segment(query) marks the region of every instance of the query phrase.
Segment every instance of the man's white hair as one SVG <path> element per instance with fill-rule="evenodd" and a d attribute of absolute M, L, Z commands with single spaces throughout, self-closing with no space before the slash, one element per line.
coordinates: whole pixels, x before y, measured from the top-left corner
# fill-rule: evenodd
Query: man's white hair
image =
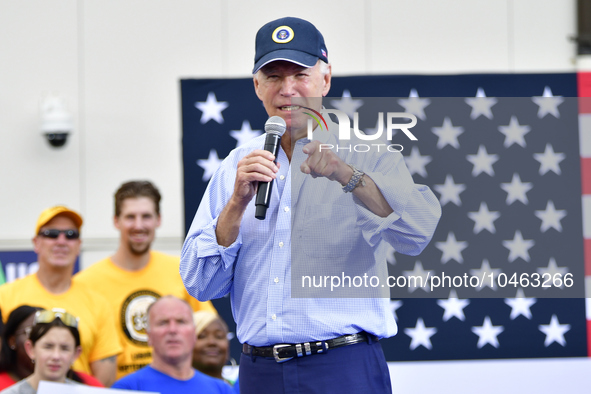
<path fill-rule="evenodd" d="M 320 65 L 320 71 L 323 76 L 327 75 L 330 71 L 329 63 L 324 62 L 323 60 L 319 59 Z"/>

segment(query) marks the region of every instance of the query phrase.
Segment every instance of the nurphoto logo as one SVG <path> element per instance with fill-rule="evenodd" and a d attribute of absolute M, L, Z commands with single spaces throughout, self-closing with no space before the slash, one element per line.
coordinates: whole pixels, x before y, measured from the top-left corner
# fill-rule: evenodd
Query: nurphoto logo
<path fill-rule="evenodd" d="M 339 132 L 338 137 L 339 141 L 347 141 L 351 140 L 351 129 L 358 140 L 369 141 L 380 141 L 385 130 L 387 140 L 391 142 L 394 130 L 401 130 L 411 141 L 417 141 L 417 138 L 409 129 L 415 126 L 417 122 L 416 116 L 412 114 L 403 112 L 386 112 L 386 126 L 384 131 L 384 112 L 378 112 L 377 131 L 373 134 L 366 134 L 359 130 L 359 116 L 357 112 L 354 113 L 353 125 L 352 129 L 350 119 L 346 113 L 340 110 L 334 109 L 323 109 L 319 111 L 306 107 L 302 107 L 312 112 L 303 112 L 310 117 L 307 123 L 307 138 L 313 140 L 314 120 L 321 130 L 328 128 L 327 123 L 323 115 L 333 114 L 337 117 L 339 126 Z M 364 144 L 344 145 L 346 146 L 327 144 L 320 144 L 319 150 L 345 150 L 359 152 L 367 152 L 374 147 L 379 152 L 381 148 L 390 152 L 402 152 L 403 146 L 399 144 L 388 144 L 380 143 Z M 401 119 L 410 119 L 409 123 L 394 123 Z"/>

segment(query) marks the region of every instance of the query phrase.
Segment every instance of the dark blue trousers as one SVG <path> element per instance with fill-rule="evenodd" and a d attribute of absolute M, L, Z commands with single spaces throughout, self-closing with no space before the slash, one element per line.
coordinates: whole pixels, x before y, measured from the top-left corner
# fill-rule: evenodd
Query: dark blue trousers
<path fill-rule="evenodd" d="M 375 340 L 370 343 L 362 343 L 331 349 L 327 353 L 295 358 L 283 363 L 277 363 L 273 358 L 255 357 L 245 354 L 241 354 L 239 376 L 240 394 L 259 394 L 263 393 L 276 394 L 339 394 L 358 393 L 391 394 L 392 390 L 388 367 L 380 343 Z"/>

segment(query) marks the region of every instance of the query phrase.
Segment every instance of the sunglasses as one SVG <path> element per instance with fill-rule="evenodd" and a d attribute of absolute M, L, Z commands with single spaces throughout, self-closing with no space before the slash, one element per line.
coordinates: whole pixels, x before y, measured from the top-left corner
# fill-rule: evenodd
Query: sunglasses
<path fill-rule="evenodd" d="M 65 237 L 69 240 L 71 240 L 78 239 L 80 236 L 79 231 L 77 230 L 70 229 L 66 230 L 52 229 L 47 229 L 39 232 L 39 236 L 40 235 L 47 238 L 57 239 L 59 237 L 60 233 L 64 233 Z"/>
<path fill-rule="evenodd" d="M 47 310 L 37 311 L 35 315 L 34 324 L 43 323 L 51 323 L 58 318 L 66 325 L 73 328 L 77 328 L 78 324 L 79 318 L 74 316 L 63 309 L 59 308 L 54 308 L 51 310 Z"/>

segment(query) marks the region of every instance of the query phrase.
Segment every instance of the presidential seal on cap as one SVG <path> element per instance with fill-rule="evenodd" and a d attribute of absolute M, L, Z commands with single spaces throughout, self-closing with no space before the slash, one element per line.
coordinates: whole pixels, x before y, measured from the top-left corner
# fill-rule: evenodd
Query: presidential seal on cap
<path fill-rule="evenodd" d="M 314 25 L 309 22 L 302 19 L 291 17 L 286 17 L 268 23 L 261 27 L 257 33 L 256 38 L 254 74 L 267 64 L 274 61 L 281 60 L 288 61 L 304 67 L 313 67 L 317 62 L 319 58 L 328 64 L 327 51 L 323 36 Z"/>
<path fill-rule="evenodd" d="M 294 35 L 294 33 L 292 29 L 288 26 L 281 26 L 276 29 L 275 30 L 272 35 L 272 38 L 276 43 L 283 44 L 287 43 L 293 39 Z"/>
<path fill-rule="evenodd" d="M 83 223 L 82 217 L 76 212 L 64 206 L 54 206 L 43 211 L 40 215 L 37 221 L 35 232 L 35 234 L 39 234 L 40 229 L 51 220 L 58 215 L 62 215 L 66 216 L 72 220 L 75 224 L 78 230 L 79 230 Z"/>

